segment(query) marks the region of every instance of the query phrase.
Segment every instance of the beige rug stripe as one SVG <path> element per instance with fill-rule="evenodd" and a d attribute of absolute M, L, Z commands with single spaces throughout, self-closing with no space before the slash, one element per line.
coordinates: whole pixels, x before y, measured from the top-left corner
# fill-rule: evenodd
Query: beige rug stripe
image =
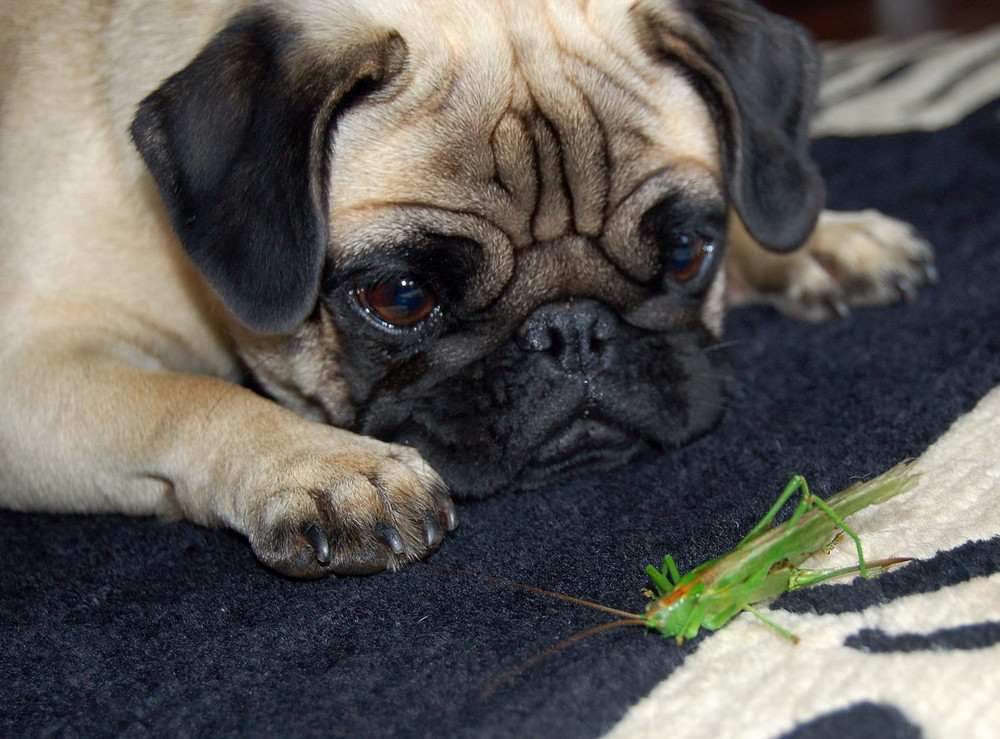
<path fill-rule="evenodd" d="M 997 97 L 1000 92 L 1000 26 L 966 35 L 929 34 L 898 42 L 880 40 L 830 46 L 824 49 L 827 70 L 813 127 L 813 136 L 853 136 L 886 134 L 907 131 L 934 131 L 950 126 Z"/>
<path fill-rule="evenodd" d="M 858 613 L 827 616 L 799 615 L 770 610 L 769 615 L 802 638 L 797 646 L 786 641 L 745 613 L 705 640 L 683 666 L 631 710 L 607 736 L 617 739 L 648 739 L 652 737 L 776 737 L 802 723 L 860 702 L 884 703 L 895 707 L 930 737 L 996 737 L 1000 719 L 1000 645 L 981 650 L 871 654 L 843 646 L 846 638 L 863 628 L 880 629 L 890 634 L 923 633 L 1000 619 L 1000 574 L 926 594 L 911 596 Z M 906 495 L 852 517 L 851 524 L 861 534 L 870 558 L 898 555 L 926 558 L 969 541 L 1000 536 L 1000 387 L 989 394 L 919 458 L 920 484 Z M 826 562 L 851 561 L 851 547 L 842 545 Z M 673 644 L 650 639 L 650 650 L 670 650 Z"/>

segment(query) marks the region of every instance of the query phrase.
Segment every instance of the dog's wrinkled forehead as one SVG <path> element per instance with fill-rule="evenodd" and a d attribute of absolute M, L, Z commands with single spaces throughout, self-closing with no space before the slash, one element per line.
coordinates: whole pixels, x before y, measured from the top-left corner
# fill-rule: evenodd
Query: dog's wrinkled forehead
<path fill-rule="evenodd" d="M 679 191 L 720 198 L 721 182 L 717 134 L 704 102 L 684 77 L 657 64 L 640 47 L 635 19 L 626 2 L 517 2 L 513 0 L 468 1 L 457 14 L 453 3 L 424 2 L 392 20 L 406 48 L 406 63 L 387 88 L 343 115 L 331 140 L 333 150 L 329 209 L 333 258 L 405 239 L 408 231 L 449 232 L 484 243 L 493 269 L 484 291 L 499 290 L 518 261 L 561 250 L 560 269 L 592 277 L 609 256 L 617 269 L 638 279 L 647 278 L 653 259 L 627 243 L 641 214 L 654 203 Z"/>

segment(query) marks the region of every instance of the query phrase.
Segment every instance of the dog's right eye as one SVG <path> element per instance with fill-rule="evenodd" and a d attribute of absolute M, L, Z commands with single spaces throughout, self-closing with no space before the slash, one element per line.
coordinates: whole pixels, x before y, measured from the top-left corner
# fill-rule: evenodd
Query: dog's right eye
<path fill-rule="evenodd" d="M 363 309 L 387 324 L 396 327 L 410 327 L 428 317 L 437 306 L 437 301 L 433 293 L 429 288 L 410 278 L 402 277 L 376 283 L 369 287 L 357 291 L 356 296 Z"/>

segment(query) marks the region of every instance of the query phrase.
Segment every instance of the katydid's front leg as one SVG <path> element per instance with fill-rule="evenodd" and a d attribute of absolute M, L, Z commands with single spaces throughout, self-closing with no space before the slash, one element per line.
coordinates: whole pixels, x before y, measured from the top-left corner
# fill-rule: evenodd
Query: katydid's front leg
<path fill-rule="evenodd" d="M 647 572 L 657 590 L 660 597 L 664 596 L 670 592 L 676 587 L 680 580 L 680 576 L 673 559 L 671 555 L 667 554 L 664 558 L 663 567 L 659 570 L 652 565 L 646 567 Z"/>
<path fill-rule="evenodd" d="M 702 596 L 693 596 L 698 598 L 697 602 L 682 626 L 675 638 L 677 644 L 682 645 L 685 639 L 696 637 L 704 621 L 709 604 L 708 598 Z"/>

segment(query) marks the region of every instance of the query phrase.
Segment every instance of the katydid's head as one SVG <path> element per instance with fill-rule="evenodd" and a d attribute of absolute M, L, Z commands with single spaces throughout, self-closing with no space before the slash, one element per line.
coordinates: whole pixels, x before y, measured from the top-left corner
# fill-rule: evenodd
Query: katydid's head
<path fill-rule="evenodd" d="M 692 613 L 705 587 L 704 582 L 700 579 L 678 585 L 661 597 L 653 600 L 647 605 L 645 619 L 647 627 L 655 630 L 664 636 L 676 636 L 680 642 L 688 635 L 684 633 L 685 628 L 691 621 Z"/>

